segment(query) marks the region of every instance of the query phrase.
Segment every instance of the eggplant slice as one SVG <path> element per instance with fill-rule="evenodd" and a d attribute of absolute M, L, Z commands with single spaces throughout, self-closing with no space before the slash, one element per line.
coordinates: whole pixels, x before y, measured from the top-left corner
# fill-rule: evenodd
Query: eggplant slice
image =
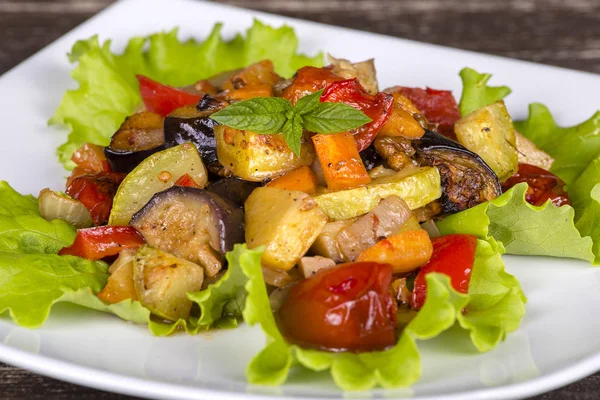
<path fill-rule="evenodd" d="M 235 178 L 223 178 L 213 183 L 206 188 L 208 191 L 214 193 L 227 200 L 241 207 L 243 207 L 246 200 L 254 189 L 261 186 L 259 183 L 246 181 Z"/>
<path fill-rule="evenodd" d="M 163 116 L 149 112 L 142 112 L 127 117 L 116 133 L 112 136 L 110 144 L 105 148 L 104 152 L 112 171 L 117 172 L 127 173 L 134 169 L 139 163 L 154 153 L 164 149 Z"/>
<path fill-rule="evenodd" d="M 497 176 L 489 166 L 477 155 L 456 142 L 430 130 L 427 130 L 421 139 L 413 141 L 413 145 L 416 151 L 416 156 L 420 166 L 436 166 L 440 172 L 443 191 L 441 200 L 443 213 L 455 213 L 472 207 L 483 202 L 495 199 L 502 193 L 500 183 Z"/>
<path fill-rule="evenodd" d="M 213 277 L 220 271 L 223 265 L 223 254 L 233 249 L 234 244 L 244 242 L 244 213 L 242 209 L 217 195 L 202 189 L 176 186 L 154 195 L 146 205 L 132 217 L 130 224 L 142 234 L 149 245 L 171 253 L 178 257 L 194 262 L 203 266 L 208 276 Z"/>
<path fill-rule="evenodd" d="M 175 110 L 165 118 L 164 125 L 164 132 L 165 146 L 169 148 L 183 143 L 190 142 L 196 146 L 203 161 L 209 171 L 218 175 L 222 167 L 218 160 L 214 128 L 217 123 L 208 117 L 223 106 L 210 103 L 210 99 L 205 100 L 206 95 L 197 106 L 192 105 L 180 108 Z"/>

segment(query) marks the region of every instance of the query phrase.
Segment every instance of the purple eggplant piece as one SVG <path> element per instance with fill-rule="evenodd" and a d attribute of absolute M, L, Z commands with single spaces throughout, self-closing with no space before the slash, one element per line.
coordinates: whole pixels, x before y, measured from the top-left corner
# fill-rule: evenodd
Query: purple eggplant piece
<path fill-rule="evenodd" d="M 495 199 L 502 193 L 500 183 L 497 176 L 491 168 L 487 165 L 483 159 L 460 144 L 434 131 L 426 130 L 422 138 L 413 141 L 412 144 L 416 151 L 417 160 L 420 165 L 437 167 L 440 172 L 443 192 L 441 202 L 444 213 L 455 213 L 472 207 L 483 202 Z"/>
<path fill-rule="evenodd" d="M 223 198 L 230 201 L 238 206 L 243 207 L 244 203 L 253 190 L 260 186 L 260 183 L 246 181 L 235 178 L 225 178 L 219 180 L 207 187 L 207 190 L 218 195 Z"/>
<path fill-rule="evenodd" d="M 234 245 L 245 241 L 244 228 L 244 213 L 242 208 L 207 190 L 190 187 L 183 187 L 176 186 L 155 194 L 145 206 L 132 217 L 130 224 L 139 231 L 150 245 L 174 254 L 179 257 L 203 264 L 204 256 L 208 257 L 212 254 L 201 254 L 205 252 L 216 252 L 222 255 L 233 249 Z"/>

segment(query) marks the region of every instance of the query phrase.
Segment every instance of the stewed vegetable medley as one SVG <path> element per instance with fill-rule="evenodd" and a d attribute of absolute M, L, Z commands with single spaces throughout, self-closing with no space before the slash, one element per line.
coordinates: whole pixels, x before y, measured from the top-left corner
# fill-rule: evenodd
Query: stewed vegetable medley
<path fill-rule="evenodd" d="M 576 127 L 558 127 L 545 105 L 531 104 L 528 119 L 514 122 L 503 100 L 511 91 L 507 86 L 488 86 L 490 76 L 466 67 L 459 73 L 464 86 L 458 103 L 451 91 L 409 86 L 412 78 L 398 71 L 398 86 L 379 87 L 374 60 L 355 62 L 329 55 L 326 61 L 296 53 L 297 40 L 291 27 L 273 28 L 256 21 L 245 37 L 221 40 L 217 24 L 206 42 L 179 41 L 174 31 L 131 40 L 124 53 L 116 54 L 93 38 L 75 43 L 70 59 L 79 63 L 72 74 L 81 87 L 66 93 L 51 122 L 67 125 L 71 132 L 57 152 L 70 173 L 64 188 L 44 188 L 37 199 L 19 194 L 5 182 L 0 183 L 0 310 L 7 311 L 19 325 L 39 327 L 56 302 L 69 302 L 111 313 L 136 324 L 147 324 L 155 335 L 235 327 L 241 322 L 260 325 L 268 341 L 249 364 L 245 375 L 252 384 L 282 384 L 296 366 L 315 371 L 330 370 L 335 383 L 345 391 L 409 386 L 418 379 L 421 368 L 417 341 L 431 339 L 456 324 L 479 351 L 488 351 L 519 327 L 527 300 L 516 278 L 505 271 L 502 253 L 577 258 L 596 264 L 600 253 L 599 215 L 600 147 L 593 138 L 600 136 L 600 113 Z"/>

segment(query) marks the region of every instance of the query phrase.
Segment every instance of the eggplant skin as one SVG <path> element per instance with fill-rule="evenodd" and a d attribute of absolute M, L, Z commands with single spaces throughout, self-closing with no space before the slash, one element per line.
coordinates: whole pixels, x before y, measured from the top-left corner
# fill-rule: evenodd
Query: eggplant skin
<path fill-rule="evenodd" d="M 198 111 L 195 106 L 188 106 L 176 110 L 166 117 L 164 123 L 165 146 L 169 148 L 183 143 L 190 142 L 196 146 L 201 157 L 206 166 L 210 169 L 211 165 L 218 164 L 218 160 L 216 148 L 216 142 L 214 134 L 214 127 L 218 124 L 208 116 L 215 111 Z"/>
<path fill-rule="evenodd" d="M 129 173 L 130 172 L 145 159 L 157 152 L 164 150 L 166 146 L 162 145 L 152 149 L 140 151 L 130 151 L 116 150 L 109 147 L 104 147 L 104 153 L 110 166 L 112 171 L 115 172 Z"/>
<path fill-rule="evenodd" d="M 227 200 L 241 207 L 243 207 L 246 200 L 255 188 L 260 187 L 260 183 L 250 182 L 235 178 L 224 178 L 213 183 L 206 188 L 208 191 L 214 193 Z"/>
<path fill-rule="evenodd" d="M 164 191 L 155 194 L 147 204 L 132 217 L 130 224 L 140 232 L 149 244 L 162 250 L 170 252 L 179 257 L 205 265 L 205 257 L 213 257 L 213 251 L 223 255 L 234 248 L 235 243 L 244 243 L 244 212 L 241 208 L 215 194 L 203 189 L 175 186 Z"/>
<path fill-rule="evenodd" d="M 477 155 L 456 142 L 430 130 L 427 130 L 421 139 L 413 141 L 417 159 L 420 165 L 437 167 L 440 173 L 443 192 L 441 199 L 443 213 L 455 213 L 472 207 L 486 201 L 492 200 L 501 195 L 502 191 L 499 179 L 492 169 Z"/>

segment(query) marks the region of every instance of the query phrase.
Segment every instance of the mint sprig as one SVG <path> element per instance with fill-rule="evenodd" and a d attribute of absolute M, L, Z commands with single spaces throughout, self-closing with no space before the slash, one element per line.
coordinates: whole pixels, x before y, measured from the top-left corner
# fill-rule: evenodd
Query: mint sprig
<path fill-rule="evenodd" d="M 304 130 L 322 134 L 333 134 L 357 128 L 372 121 L 363 112 L 343 103 L 319 102 L 323 89 L 299 99 L 294 106 L 287 99 L 273 97 L 255 98 L 235 103 L 210 116 L 210 118 L 222 125 L 241 130 L 248 130 L 262 134 L 282 134 L 286 142 L 295 155 L 300 156 L 302 135 Z"/>

